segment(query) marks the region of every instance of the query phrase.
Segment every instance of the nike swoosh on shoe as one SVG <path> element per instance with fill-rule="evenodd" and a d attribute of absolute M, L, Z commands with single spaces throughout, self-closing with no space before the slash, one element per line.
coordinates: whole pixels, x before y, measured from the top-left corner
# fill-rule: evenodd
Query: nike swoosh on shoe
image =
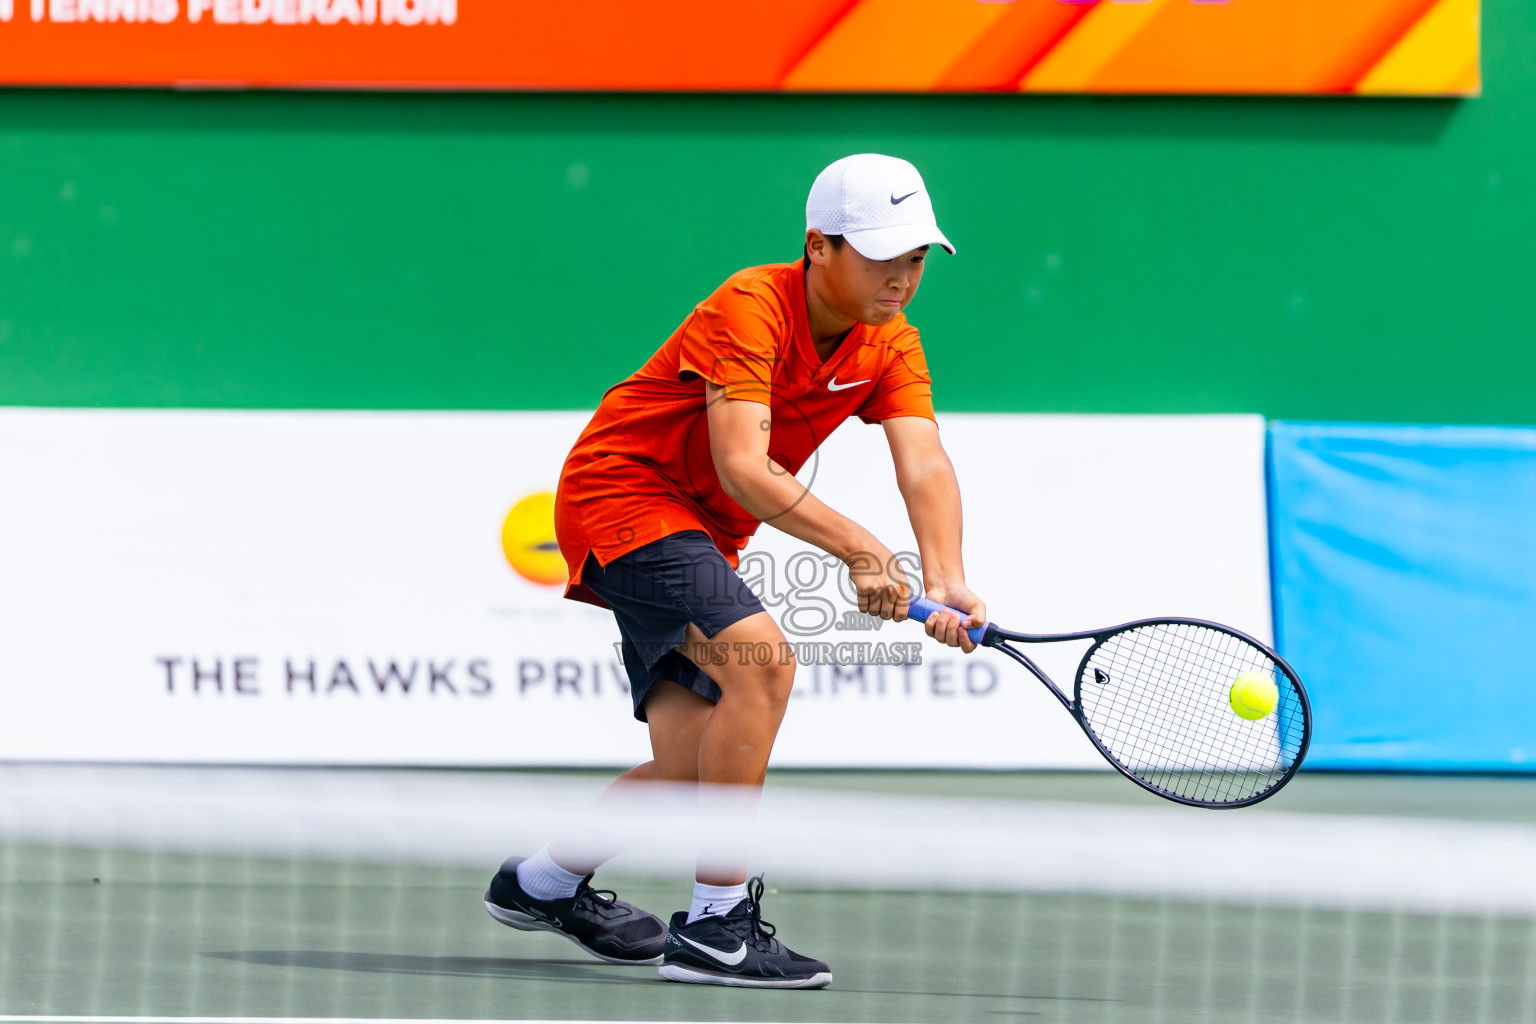
<path fill-rule="evenodd" d="M 564 928 L 563 923 L 558 916 L 552 915 L 536 907 L 529 906 L 523 912 L 529 916 L 534 918 L 551 924 L 558 928 Z"/>
<path fill-rule="evenodd" d="M 734 953 L 727 953 L 697 942 L 685 936 L 678 935 L 679 938 L 718 961 L 728 966 L 735 966 L 741 963 L 746 955 L 746 945 L 745 941 Z"/>

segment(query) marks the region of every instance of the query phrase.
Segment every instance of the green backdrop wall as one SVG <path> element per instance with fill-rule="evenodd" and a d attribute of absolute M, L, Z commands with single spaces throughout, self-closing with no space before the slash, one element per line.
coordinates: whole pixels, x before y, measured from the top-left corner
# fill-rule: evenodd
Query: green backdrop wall
<path fill-rule="evenodd" d="M 936 255 L 909 316 L 922 328 L 944 410 L 1259 411 L 1270 417 L 1536 423 L 1536 5 L 1487 0 L 1483 98 L 1464 101 L 735 96 L 487 95 L 0 91 L 0 404 L 478 409 L 591 407 L 605 387 L 634 369 L 702 296 L 736 267 L 797 256 L 805 191 L 819 167 L 845 153 L 872 149 L 910 157 L 924 172 L 958 256 Z"/>

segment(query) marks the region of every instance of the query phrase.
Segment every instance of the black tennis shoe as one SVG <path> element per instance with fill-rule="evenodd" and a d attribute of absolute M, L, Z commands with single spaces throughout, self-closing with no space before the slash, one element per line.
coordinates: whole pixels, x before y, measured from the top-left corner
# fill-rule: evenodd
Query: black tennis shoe
<path fill-rule="evenodd" d="M 661 919 L 619 899 L 611 891 L 592 889 L 589 875 L 581 881 L 574 896 L 541 901 L 529 895 L 517 882 L 516 867 L 525 858 L 511 857 L 503 864 L 484 895 L 484 905 L 492 917 L 503 924 L 525 931 L 546 931 L 564 936 L 601 960 L 615 964 L 661 964 L 668 930 Z"/>
<path fill-rule="evenodd" d="M 764 889 L 761 875 L 749 881 L 748 896 L 726 915 L 705 917 L 688 925 L 686 911 L 673 914 L 665 942 L 665 958 L 658 972 L 664 980 L 736 987 L 769 988 L 823 988 L 833 980 L 828 964 L 793 952 L 775 938 L 775 926 L 762 920 L 760 903 Z"/>

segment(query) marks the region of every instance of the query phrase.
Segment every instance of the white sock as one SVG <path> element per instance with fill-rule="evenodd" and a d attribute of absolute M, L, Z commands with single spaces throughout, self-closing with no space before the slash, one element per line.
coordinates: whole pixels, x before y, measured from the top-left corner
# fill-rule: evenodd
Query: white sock
<path fill-rule="evenodd" d="M 727 886 L 712 886 L 696 882 L 689 914 L 686 923 L 691 924 L 703 917 L 712 916 L 724 916 L 746 898 L 746 883 Z"/>
<path fill-rule="evenodd" d="M 550 858 L 547 845 L 517 865 L 516 874 L 519 886 L 529 895 L 540 900 L 568 898 L 574 895 L 580 883 L 585 876 L 572 873 L 562 868 Z"/>

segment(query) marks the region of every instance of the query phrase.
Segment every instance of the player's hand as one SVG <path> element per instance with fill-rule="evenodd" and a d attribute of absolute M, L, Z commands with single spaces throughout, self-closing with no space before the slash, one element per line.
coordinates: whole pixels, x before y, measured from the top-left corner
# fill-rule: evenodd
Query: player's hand
<path fill-rule="evenodd" d="M 965 654 L 975 650 L 978 644 L 971 640 L 966 630 L 987 623 L 986 605 L 962 583 L 953 585 L 929 587 L 924 596 L 928 599 L 949 607 L 964 610 L 967 614 L 963 616 L 944 610 L 931 615 L 925 624 L 925 629 L 929 636 L 949 646 L 960 647 Z"/>
<path fill-rule="evenodd" d="M 903 612 L 913 592 L 905 574 L 888 549 L 877 543 L 870 543 L 866 550 L 853 553 L 843 560 L 849 566 L 850 577 L 857 594 L 859 610 L 882 619 L 894 619 Z"/>

